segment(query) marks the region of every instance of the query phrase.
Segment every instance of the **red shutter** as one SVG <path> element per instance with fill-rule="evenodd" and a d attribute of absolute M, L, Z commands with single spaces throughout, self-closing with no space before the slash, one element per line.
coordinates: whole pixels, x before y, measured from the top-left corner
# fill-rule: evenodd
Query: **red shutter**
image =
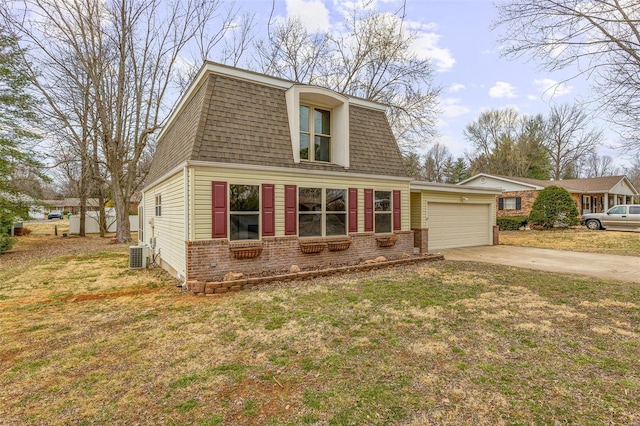
<path fill-rule="evenodd" d="M 227 238 L 227 182 L 212 182 L 212 238 Z"/>
<path fill-rule="evenodd" d="M 393 231 L 401 230 L 401 191 L 397 190 L 393 190 Z"/>
<path fill-rule="evenodd" d="M 348 197 L 349 197 L 348 206 L 348 224 L 349 231 L 354 233 L 358 231 L 358 208 L 357 210 L 358 202 L 358 192 L 357 188 L 349 188 Z"/>
<path fill-rule="evenodd" d="M 274 188 L 274 184 L 262 184 L 262 195 L 261 199 L 262 207 L 262 236 L 275 236 L 275 224 L 274 207 L 275 201 Z"/>
<path fill-rule="evenodd" d="M 296 185 L 285 185 L 285 235 L 297 235 L 297 189 Z"/>
<path fill-rule="evenodd" d="M 373 209 L 374 205 L 373 194 L 373 189 L 365 189 L 364 192 L 364 224 L 365 232 L 373 232 L 373 216 L 374 214 Z"/>

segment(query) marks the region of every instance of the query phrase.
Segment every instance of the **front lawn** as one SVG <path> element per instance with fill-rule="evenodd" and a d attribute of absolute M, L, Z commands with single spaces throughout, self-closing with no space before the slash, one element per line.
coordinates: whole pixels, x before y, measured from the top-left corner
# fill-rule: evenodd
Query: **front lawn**
<path fill-rule="evenodd" d="M 499 238 L 500 244 L 524 246 L 565 250 L 635 256 L 640 256 L 640 233 L 628 231 L 592 231 L 580 226 L 580 228 L 542 230 L 508 231 L 500 231 Z"/>
<path fill-rule="evenodd" d="M 182 293 L 161 270 L 128 271 L 126 247 L 121 248 L 35 260 L 0 269 L 0 417 L 3 424 L 75 424 L 326 425 L 521 424 L 632 424 L 640 421 L 640 285 L 580 278 L 482 264 L 441 262 L 259 288 L 220 298 L 198 297 Z"/>

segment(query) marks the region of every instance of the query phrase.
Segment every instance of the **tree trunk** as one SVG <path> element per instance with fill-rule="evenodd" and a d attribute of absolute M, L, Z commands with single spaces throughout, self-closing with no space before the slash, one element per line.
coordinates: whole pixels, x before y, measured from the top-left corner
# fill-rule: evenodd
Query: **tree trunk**
<path fill-rule="evenodd" d="M 112 185 L 112 198 L 116 214 L 116 238 L 118 243 L 127 243 L 132 241 L 130 228 L 129 215 L 129 202 L 130 194 L 126 194 L 127 190 L 116 185 Z"/>

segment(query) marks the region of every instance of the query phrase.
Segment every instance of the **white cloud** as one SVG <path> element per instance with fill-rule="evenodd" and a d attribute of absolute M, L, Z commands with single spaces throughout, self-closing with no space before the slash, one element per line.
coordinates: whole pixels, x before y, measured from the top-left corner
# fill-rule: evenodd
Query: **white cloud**
<path fill-rule="evenodd" d="M 515 87 L 509 83 L 500 81 L 497 81 L 494 86 L 489 89 L 489 96 L 493 98 L 514 98 L 518 96 L 516 96 Z"/>
<path fill-rule="evenodd" d="M 570 86 L 565 83 L 559 83 L 558 81 L 548 78 L 543 79 L 537 79 L 533 82 L 536 87 L 538 91 L 544 95 L 548 95 L 551 97 L 561 96 L 569 94 L 573 90 L 573 86 Z"/>
<path fill-rule="evenodd" d="M 533 101 L 540 100 L 540 96 L 531 94 L 529 94 L 528 96 L 527 94 L 527 99 Z"/>
<path fill-rule="evenodd" d="M 323 32 L 329 30 L 330 25 L 329 18 L 329 11 L 325 5 L 323 0 L 286 0 L 287 17 L 298 17 L 309 31 L 318 32 Z"/>
<path fill-rule="evenodd" d="M 464 84 L 459 83 L 455 83 L 450 86 L 449 85 L 448 92 L 451 93 L 457 93 L 467 88 L 466 87 Z"/>
<path fill-rule="evenodd" d="M 445 98 L 441 99 L 440 106 L 442 113 L 443 117 L 450 118 L 455 118 L 467 114 L 471 110 L 466 106 L 460 104 L 461 98 Z"/>
<path fill-rule="evenodd" d="M 448 49 L 438 46 L 441 36 L 434 32 L 438 27 L 433 24 L 423 24 L 416 22 L 406 22 L 409 27 L 417 32 L 416 36 L 411 46 L 411 50 L 422 59 L 431 59 L 437 71 L 442 72 L 448 71 L 455 65 L 456 61 L 451 53 Z"/>

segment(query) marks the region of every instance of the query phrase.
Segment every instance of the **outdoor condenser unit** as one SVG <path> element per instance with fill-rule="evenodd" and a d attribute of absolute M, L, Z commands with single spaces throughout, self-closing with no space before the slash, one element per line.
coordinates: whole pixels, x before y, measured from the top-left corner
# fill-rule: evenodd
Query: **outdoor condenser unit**
<path fill-rule="evenodd" d="M 131 269 L 138 269 L 147 267 L 147 260 L 149 253 L 149 246 L 130 246 L 129 267 Z"/>

